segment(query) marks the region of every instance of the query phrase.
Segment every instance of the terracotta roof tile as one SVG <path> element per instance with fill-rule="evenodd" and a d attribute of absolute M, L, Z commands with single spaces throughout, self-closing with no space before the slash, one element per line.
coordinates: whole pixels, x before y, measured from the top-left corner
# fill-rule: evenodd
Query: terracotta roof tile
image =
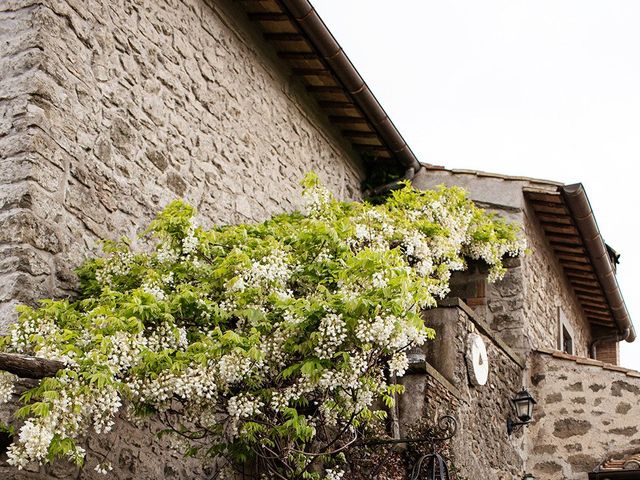
<path fill-rule="evenodd" d="M 575 361 L 579 364 L 591 365 L 596 366 L 603 366 L 606 364 L 603 362 L 598 360 L 587 358 L 578 357 Z"/>
<path fill-rule="evenodd" d="M 626 373 L 630 371 L 629 369 L 622 367 L 610 364 L 607 364 L 605 363 L 602 368 L 606 370 L 618 371 L 619 372 Z"/>
<path fill-rule="evenodd" d="M 610 459 L 604 462 L 599 468 L 600 471 L 621 470 L 636 470 L 640 471 L 640 452 L 621 459 Z"/>

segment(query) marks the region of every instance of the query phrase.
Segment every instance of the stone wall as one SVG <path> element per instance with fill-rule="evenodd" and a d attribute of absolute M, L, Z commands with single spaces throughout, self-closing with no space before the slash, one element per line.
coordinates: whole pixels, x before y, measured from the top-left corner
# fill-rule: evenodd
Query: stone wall
<path fill-rule="evenodd" d="M 532 392 L 538 403 L 535 413 L 535 420 L 529 428 L 529 436 L 532 443 L 527 465 L 538 480 L 585 480 L 588 473 L 609 457 L 640 452 L 640 427 L 637 422 L 640 417 L 640 373 L 600 362 L 546 350 L 534 354 L 531 359 Z"/>
<path fill-rule="evenodd" d="M 405 376 L 402 381 L 406 386 L 406 392 L 400 399 L 399 405 L 401 432 L 405 431 L 420 418 L 427 417 L 433 422 L 443 414 L 453 414 L 458 421 L 459 430 L 452 442 L 455 464 L 462 477 L 471 480 L 486 478 L 498 480 L 510 480 L 521 477 L 524 472 L 523 438 L 521 433 L 508 437 L 506 427 L 507 418 L 512 414 L 509 400 L 521 388 L 524 363 L 515 352 L 489 331 L 490 327 L 473 313 L 469 307 L 457 300 L 452 300 L 449 305 L 427 312 L 426 323 L 436 329 L 438 336 L 435 341 L 428 343 L 424 350 L 427 360 L 426 373 L 416 372 Z M 487 348 L 490 370 L 487 384 L 483 386 L 473 386 L 469 379 L 466 363 L 466 340 L 470 332 L 480 333 Z"/>
<path fill-rule="evenodd" d="M 5 0 L 0 3 L 1 16 L 0 37 L 0 152 L 2 164 L 0 179 L 0 273 L 4 276 L 0 293 L 0 327 L 12 318 L 14 301 L 28 301 L 45 296 L 70 295 L 75 285 L 72 270 L 86 256 L 96 252 L 99 239 L 133 236 L 170 200 L 181 197 L 198 207 L 203 222 L 238 222 L 262 220 L 273 213 L 299 208 L 299 181 L 307 171 L 315 170 L 339 198 L 359 198 L 363 170 L 353 154 L 283 67 L 265 42 L 252 31 L 243 12 L 232 1 L 178 0 Z"/>
<path fill-rule="evenodd" d="M 589 347 L 591 340 L 590 326 L 580 306 L 571 286 L 568 282 L 543 234 L 542 230 L 531 209 L 525 208 L 524 223 L 530 254 L 523 257 L 523 288 L 524 312 L 527 325 L 529 348 L 545 348 L 558 349 L 559 327 L 560 316 L 564 319 L 573 337 L 574 355 L 589 357 Z"/>
<path fill-rule="evenodd" d="M 52 252 L 58 251 L 58 242 L 51 230 L 35 221 L 29 210 L 34 203 L 32 187 L 36 180 L 46 184 L 48 180 L 44 174 L 34 167 L 38 161 L 36 138 L 38 131 L 36 126 L 37 116 L 33 103 L 38 99 L 37 86 L 44 57 L 37 16 L 40 2 L 23 0 L 5 0 L 0 3 L 0 327 L 5 317 L 12 316 L 15 304 L 46 294 L 51 286 L 51 267 L 49 260 Z"/>
<path fill-rule="evenodd" d="M 15 317 L 15 303 L 33 303 L 37 298 L 72 296 L 75 286 L 74 268 L 85 258 L 98 252 L 99 239 L 136 235 L 162 207 L 175 198 L 184 198 L 198 208 L 201 223 L 230 223 L 259 221 L 274 213 L 299 208 L 299 182 L 306 172 L 314 170 L 340 199 L 359 199 L 363 168 L 352 151 L 281 64 L 260 35 L 254 32 L 236 3 L 228 0 L 1 0 L 0 5 L 0 333 Z M 112 478 L 195 478 L 201 471 L 191 463 L 183 463 L 153 438 L 152 426 L 141 431 L 119 421 L 114 433 L 104 439 L 90 438 L 91 462 L 107 452 L 115 467 Z M 64 465 L 36 472 L 19 472 L 6 466 L 0 456 L 0 478 L 70 478 L 70 470 Z M 77 478 L 89 478 L 95 474 L 90 467 Z"/>
<path fill-rule="evenodd" d="M 156 433 L 164 427 L 158 423 L 151 421 L 138 425 L 134 425 L 123 418 L 119 418 L 113 430 L 109 434 L 90 435 L 82 445 L 87 451 L 86 463 L 81 470 L 72 463 L 60 460 L 43 467 L 32 465 L 23 470 L 18 470 L 6 463 L 6 454 L 0 451 L 0 480 L 49 480 L 53 479 L 96 480 L 114 479 L 125 480 L 153 480 L 164 479 L 168 480 L 210 478 L 214 471 L 212 465 L 203 465 L 200 461 L 186 458 L 179 452 L 170 446 L 167 440 L 157 438 Z M 18 395 L 14 395 L 14 402 L 0 404 L 0 420 L 6 421 L 18 405 Z M 94 470 L 99 462 L 109 462 L 114 469 L 106 476 Z M 24 381 L 21 390 L 30 384 Z"/>
<path fill-rule="evenodd" d="M 488 283 L 488 266 L 481 262 L 469 262 L 467 270 L 453 273 L 451 280 L 451 297 L 459 297 L 473 309 L 476 315 L 488 323 L 494 333 L 510 346 L 523 353 L 530 347 L 527 338 L 523 291 L 523 277 L 522 258 L 506 258 L 505 263 L 507 271 L 503 279 L 492 283 Z"/>
<path fill-rule="evenodd" d="M 452 171 L 434 168 L 421 170 L 413 184 L 420 188 L 433 188 L 440 184 L 461 186 L 467 190 L 471 199 L 480 206 L 498 214 L 502 218 L 521 224 L 530 252 L 519 259 L 510 260 L 507 264 L 509 271 L 503 280 L 492 284 L 486 283 L 486 268 L 473 263 L 468 271 L 456 273 L 452 279 L 452 295 L 464 298 L 480 317 L 487 321 L 502 339 L 522 354 L 526 354 L 532 347 L 559 348 L 559 319 L 561 314 L 574 337 L 574 353 L 587 357 L 591 336 L 589 324 L 579 304 L 571 286 L 567 281 L 555 256 L 549 245 L 534 213 L 524 197 L 523 188 L 530 188 L 556 190 L 558 184 L 546 181 L 469 171 Z"/>

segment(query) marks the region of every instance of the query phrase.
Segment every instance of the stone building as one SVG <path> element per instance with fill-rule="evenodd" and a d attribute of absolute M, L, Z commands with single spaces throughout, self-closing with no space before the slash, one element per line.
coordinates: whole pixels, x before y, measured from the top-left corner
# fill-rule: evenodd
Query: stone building
<path fill-rule="evenodd" d="M 505 281 L 488 285 L 482 264 L 455 278 L 451 297 L 426 317 L 438 329 L 439 339 L 425 355 L 417 355 L 412 373 L 404 379 L 409 389 L 399 406 L 400 433 L 417 420 L 453 412 L 461 427 L 453 442 L 457 465 L 468 478 L 519 478 L 526 470 L 541 478 L 587 479 L 587 473 L 614 457 L 640 452 L 640 435 L 637 426 L 640 374 L 616 366 L 618 342 L 636 337 L 615 281 L 616 254 L 602 242 L 581 189 L 554 183 L 421 166 L 374 96 L 307 0 L 4 0 L 0 2 L 0 327 L 15 320 L 15 304 L 74 294 L 73 268 L 97 251 L 100 239 L 133 236 L 168 201 L 181 197 L 198 207 L 203 223 L 257 222 L 276 212 L 294 210 L 298 181 L 313 169 L 340 199 L 360 199 L 398 178 L 411 178 L 418 189 L 445 183 L 462 185 L 480 205 L 523 223 L 532 253 L 512 263 Z M 115 479 L 206 478 L 202 468 L 171 453 L 151 435 L 153 424 L 140 429 L 121 421 L 110 436 L 89 440 L 91 456 L 111 455 Z M 539 401 L 534 424 L 508 437 L 509 400 L 524 384 Z M 489 383 L 481 385 L 470 376 L 467 351 L 470 334 L 479 335 L 488 349 Z M 77 473 L 69 464 L 20 473 L 5 464 L 0 455 L 0 478 L 68 478 Z M 91 478 L 96 473 L 88 467 L 79 478 Z"/>
<path fill-rule="evenodd" d="M 530 253 L 512 261 L 504 280 L 488 284 L 484 265 L 475 265 L 452 278 L 452 293 L 440 308 L 427 313 L 427 320 L 439 334 L 435 346 L 416 359 L 428 365 L 404 379 L 415 391 L 424 391 L 421 405 L 412 395 L 400 401 L 409 424 L 418 416 L 453 413 L 460 421 L 460 433 L 455 441 L 458 461 L 469 478 L 520 478 L 526 471 L 539 479 L 587 480 L 589 474 L 606 460 L 640 452 L 639 414 L 640 373 L 619 366 L 619 341 L 633 341 L 636 335 L 614 276 L 619 255 L 603 242 L 583 187 L 527 178 L 425 166 L 412 181 L 417 188 L 432 188 L 441 184 L 463 186 L 477 204 L 522 224 Z M 508 436 L 505 422 L 513 415 L 509 401 L 523 385 L 537 401 L 532 424 L 526 429 Z M 469 335 L 479 334 L 486 346 L 489 371 L 487 385 L 475 385 L 473 368 L 469 363 Z"/>

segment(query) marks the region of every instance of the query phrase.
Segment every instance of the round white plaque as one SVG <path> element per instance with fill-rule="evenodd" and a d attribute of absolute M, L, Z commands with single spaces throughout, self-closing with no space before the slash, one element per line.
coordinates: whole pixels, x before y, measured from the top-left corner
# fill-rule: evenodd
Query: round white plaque
<path fill-rule="evenodd" d="M 467 366 L 471 383 L 476 386 L 482 386 L 486 384 L 488 379 L 489 368 L 488 357 L 485 344 L 481 336 L 475 333 L 470 333 L 467 338 L 467 347 L 466 358 Z"/>

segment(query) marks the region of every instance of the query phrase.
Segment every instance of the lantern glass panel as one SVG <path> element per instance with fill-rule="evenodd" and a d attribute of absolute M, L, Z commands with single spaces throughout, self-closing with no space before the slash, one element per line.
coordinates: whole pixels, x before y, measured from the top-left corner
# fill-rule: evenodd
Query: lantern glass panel
<path fill-rule="evenodd" d="M 526 399 L 519 399 L 515 401 L 516 416 L 522 421 L 527 421 L 528 419 L 528 403 Z"/>
<path fill-rule="evenodd" d="M 524 422 L 528 422 L 532 419 L 533 415 L 533 407 L 536 402 L 527 391 L 523 389 L 522 391 L 517 394 L 513 401 L 514 406 L 516 415 L 520 421 Z"/>

